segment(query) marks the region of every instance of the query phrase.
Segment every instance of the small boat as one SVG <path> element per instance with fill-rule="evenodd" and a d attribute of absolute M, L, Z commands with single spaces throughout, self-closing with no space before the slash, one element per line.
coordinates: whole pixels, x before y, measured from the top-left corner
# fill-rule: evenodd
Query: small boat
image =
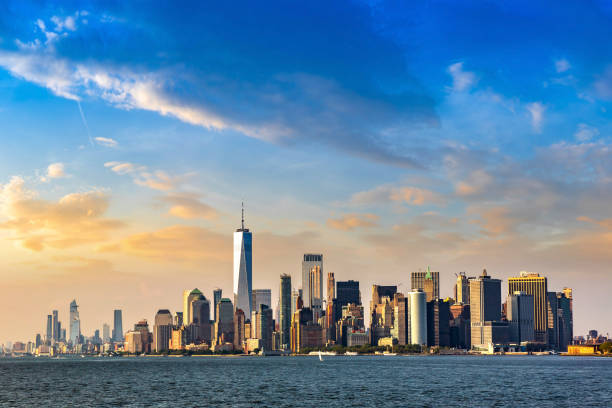
<path fill-rule="evenodd" d="M 347 356 L 357 356 L 358 354 L 358 352 L 352 351 L 346 351 L 345 354 Z"/>
<path fill-rule="evenodd" d="M 320 361 L 323 361 L 322 355 L 321 351 L 319 351 L 318 356 Z"/>
<path fill-rule="evenodd" d="M 384 352 L 383 355 L 386 356 L 397 356 L 397 353 L 389 352 Z"/>

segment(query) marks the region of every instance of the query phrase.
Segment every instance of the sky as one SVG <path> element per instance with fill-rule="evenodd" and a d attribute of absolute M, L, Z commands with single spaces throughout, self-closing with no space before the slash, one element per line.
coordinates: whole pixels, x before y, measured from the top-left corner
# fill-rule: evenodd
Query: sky
<path fill-rule="evenodd" d="M 505 299 L 508 278 L 524 270 L 548 276 L 548 290 L 574 289 L 574 334 L 585 334 L 590 328 L 612 333 L 608 315 L 612 258 L 612 59 L 612 4 L 608 1 L 457 1 L 219 2 L 127 2 L 7 0 L 0 3 L 0 310 L 0 342 L 31 340 L 45 329 L 46 315 L 56 308 L 66 328 L 70 300 L 79 303 L 83 335 L 90 336 L 105 323 L 112 323 L 113 309 L 122 309 L 125 330 L 144 317 L 151 323 L 157 309 L 181 310 L 182 290 L 198 287 L 210 299 L 216 286 L 232 297 L 232 232 L 239 227 L 241 201 L 245 203 L 246 223 L 253 233 L 253 288 L 271 288 L 275 306 L 281 273 L 291 273 L 293 286 L 299 288 L 302 253 L 324 253 L 324 272 L 334 272 L 337 280 L 359 279 L 364 304 L 369 304 L 372 284 L 397 284 L 402 292 L 410 289 L 410 272 L 430 267 L 440 272 L 442 297 L 452 296 L 457 272 L 479 275 L 484 268 L 501 282 Z"/>

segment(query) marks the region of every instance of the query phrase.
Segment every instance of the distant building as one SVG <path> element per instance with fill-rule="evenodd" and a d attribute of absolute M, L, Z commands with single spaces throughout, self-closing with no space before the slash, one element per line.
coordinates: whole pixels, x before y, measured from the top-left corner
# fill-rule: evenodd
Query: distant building
<path fill-rule="evenodd" d="M 533 296 L 521 291 L 516 291 L 507 297 L 507 318 L 509 322 L 509 341 L 513 343 L 530 342 L 535 342 L 534 309 L 534 300 Z"/>
<path fill-rule="evenodd" d="M 102 339 L 104 343 L 111 341 L 110 330 L 110 326 L 106 323 L 103 324 L 102 335 Z"/>
<path fill-rule="evenodd" d="M 367 333 L 363 328 L 360 329 L 358 328 L 351 327 L 347 329 L 346 338 L 346 347 L 361 346 L 369 344 L 369 337 Z"/>
<path fill-rule="evenodd" d="M 465 273 L 466 272 L 461 272 L 457 275 L 457 279 L 455 287 L 455 299 L 456 303 L 466 304 L 469 305 L 470 301 L 469 281 Z"/>
<path fill-rule="evenodd" d="M 168 350 L 172 338 L 173 322 L 173 317 L 171 312 L 167 309 L 159 309 L 155 316 L 153 331 L 153 348 L 155 352 L 163 352 Z"/>
<path fill-rule="evenodd" d="M 517 291 L 521 291 L 533 296 L 534 300 L 534 315 L 535 337 L 535 342 L 547 343 L 548 325 L 548 301 L 547 278 L 535 273 L 531 273 L 523 271 L 519 277 L 512 277 L 508 279 L 508 294 L 512 294 Z"/>
<path fill-rule="evenodd" d="M 53 316 L 51 315 L 47 315 L 47 319 L 46 336 L 46 342 L 51 345 L 53 338 Z"/>
<path fill-rule="evenodd" d="M 413 291 L 419 289 L 424 291 L 426 295 L 429 300 L 436 299 L 440 297 L 439 285 L 439 271 L 432 272 L 428 266 L 425 272 L 420 271 L 411 273 L 411 288 Z M 432 281 L 427 283 L 429 292 L 426 289 L 426 281 Z"/>
<path fill-rule="evenodd" d="M 549 347 L 555 349 L 559 349 L 558 334 L 558 311 L 557 296 L 555 292 L 547 292 L 546 295 L 547 317 L 547 339 Z"/>
<path fill-rule="evenodd" d="M 372 298 L 370 304 L 370 311 L 371 315 L 370 326 L 371 345 L 377 345 L 380 338 L 389 337 L 393 323 L 393 301 L 394 297 L 397 292 L 397 286 L 388 286 L 372 285 Z"/>
<path fill-rule="evenodd" d="M 292 307 L 291 303 L 292 293 L 291 275 L 284 274 L 280 276 L 279 309 L 279 319 L 280 343 L 282 348 L 288 348 L 290 343 L 291 323 L 291 313 Z"/>
<path fill-rule="evenodd" d="M 336 292 L 336 298 L 338 301 L 338 306 L 341 310 L 342 308 L 350 303 L 355 304 L 361 304 L 360 290 L 358 281 L 348 280 L 350 281 L 338 281 L 336 284 L 337 289 Z"/>
<path fill-rule="evenodd" d="M 305 308 L 316 308 L 321 309 L 322 305 L 323 285 L 323 254 L 304 254 L 302 264 L 302 290 L 303 296 L 302 300 Z"/>
<path fill-rule="evenodd" d="M 349 331 L 363 331 L 365 334 L 364 321 L 364 309 L 362 305 L 349 303 L 348 305 L 342 307 L 341 318 L 336 323 L 334 328 L 336 332 L 334 336 L 336 343 L 345 346 L 349 346 L 348 335 Z"/>
<path fill-rule="evenodd" d="M 450 337 L 451 347 L 466 349 L 471 349 L 471 332 L 470 309 L 470 304 L 456 303 L 450 306 L 451 319 L 450 323 Z"/>
<path fill-rule="evenodd" d="M 216 313 L 216 305 L 218 304 L 222 297 L 222 289 L 218 288 L 215 288 L 213 291 L 213 300 L 214 302 L 212 306 L 214 315 L 213 317 L 213 321 L 216 321 L 217 318 Z"/>
<path fill-rule="evenodd" d="M 217 346 L 224 343 L 233 343 L 234 327 L 234 308 L 230 299 L 223 297 L 217 305 L 217 320 L 215 323 L 215 335 L 214 342 Z"/>
<path fill-rule="evenodd" d="M 274 326 L 272 310 L 271 308 L 264 304 L 261 304 L 259 311 L 259 320 L 258 322 L 259 326 L 257 331 L 261 340 L 261 350 L 266 351 L 272 351 L 272 338 L 274 330 Z"/>
<path fill-rule="evenodd" d="M 151 347 L 152 337 L 149 328 L 148 323 L 146 319 L 142 319 L 134 325 L 134 331 L 140 332 L 141 336 L 140 335 L 141 347 L 140 352 L 145 353 L 151 353 Z"/>
<path fill-rule="evenodd" d="M 58 310 L 54 310 L 52 311 L 53 321 L 53 330 L 52 337 L 55 342 L 59 341 L 60 340 L 61 332 L 61 324 L 59 321 L 58 314 Z"/>
<path fill-rule="evenodd" d="M 253 310 L 259 312 L 260 308 L 262 304 L 267 306 L 268 308 L 272 309 L 271 293 L 271 289 L 253 289 L 252 294 L 252 304 Z"/>
<path fill-rule="evenodd" d="M 420 290 L 416 290 L 408 293 L 410 309 L 410 335 L 407 341 L 410 344 L 426 345 L 428 340 L 427 335 L 427 315 L 426 294 Z"/>
<path fill-rule="evenodd" d="M 123 341 L 122 315 L 122 311 L 118 309 L 117 309 L 115 310 L 114 311 L 114 322 L 112 334 L 113 340 L 115 342 L 119 342 Z"/>
<path fill-rule="evenodd" d="M 131 330 L 126 333 L 125 338 L 125 343 L 124 348 L 126 352 L 133 354 L 142 352 L 143 345 L 142 340 L 142 332 L 135 330 Z"/>
<path fill-rule="evenodd" d="M 296 289 L 292 291 L 291 303 L 292 311 L 292 315 L 299 309 L 303 307 L 303 295 L 302 297 L 303 291 L 300 289 Z"/>
<path fill-rule="evenodd" d="M 557 293 L 557 299 L 558 311 L 557 315 L 558 319 L 558 343 L 560 351 L 567 351 L 568 346 L 572 344 L 573 334 L 573 329 L 572 296 L 571 288 L 566 288 L 561 292 Z"/>
<path fill-rule="evenodd" d="M 335 288 L 335 276 L 333 272 L 328 272 L 327 281 L 327 303 L 332 302 L 335 297 L 336 299 Z"/>
<path fill-rule="evenodd" d="M 301 353 L 305 348 L 314 347 L 322 347 L 325 343 L 325 329 L 318 324 L 313 322 L 312 311 L 309 307 L 297 310 L 292 319 L 291 334 L 291 350 L 295 353 Z"/>
<path fill-rule="evenodd" d="M 244 312 L 240 309 L 236 309 L 234 316 L 234 337 L 233 342 L 235 350 L 242 350 L 246 338 L 245 335 L 245 317 Z"/>
<path fill-rule="evenodd" d="M 491 278 L 487 273 L 485 269 L 480 277 L 470 279 L 470 309 L 471 331 L 471 342 L 472 348 L 481 349 L 488 349 L 490 344 L 508 343 L 508 322 L 501 322 L 501 280 Z"/>
<path fill-rule="evenodd" d="M 74 345 L 79 344 L 81 335 L 80 326 L 80 319 L 78 310 L 78 306 L 75 299 L 70 304 L 70 342 Z"/>
<path fill-rule="evenodd" d="M 427 302 L 427 334 L 428 346 L 445 347 L 450 347 L 450 320 L 451 316 L 450 311 L 450 303 L 446 301 L 438 299 L 435 299 Z"/>
<path fill-rule="evenodd" d="M 233 288 L 234 302 L 235 309 L 242 309 L 246 316 L 250 316 L 254 306 L 252 303 L 252 234 L 244 224 L 244 206 L 242 209 L 242 216 L 241 227 L 234 232 L 234 258 L 233 262 L 234 266 Z"/>

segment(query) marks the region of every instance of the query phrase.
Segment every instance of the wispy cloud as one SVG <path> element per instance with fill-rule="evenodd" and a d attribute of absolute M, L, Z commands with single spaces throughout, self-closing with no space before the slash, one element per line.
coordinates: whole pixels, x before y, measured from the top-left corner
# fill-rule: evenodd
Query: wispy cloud
<path fill-rule="evenodd" d="M 347 214 L 339 218 L 331 218 L 327 220 L 327 225 L 331 228 L 344 231 L 353 230 L 357 228 L 368 228 L 376 226 L 379 218 L 376 214 Z"/>
<path fill-rule="evenodd" d="M 477 81 L 477 76 L 472 72 L 463 70 L 463 62 L 458 62 L 450 65 L 447 69 L 453 80 L 452 90 L 458 92 L 467 91 L 473 87 Z"/>
<path fill-rule="evenodd" d="M 568 71 L 571 67 L 571 65 L 567 59 L 563 58 L 562 59 L 556 60 L 555 63 L 555 68 L 557 73 L 562 73 Z"/>
<path fill-rule="evenodd" d="M 101 145 L 105 147 L 114 148 L 118 147 L 118 142 L 115 140 L 111 138 L 103 137 L 97 137 L 94 139 L 97 143 L 97 144 Z"/>
<path fill-rule="evenodd" d="M 542 129 L 542 125 L 544 118 L 544 113 L 546 109 L 544 105 L 540 102 L 534 102 L 526 105 L 526 108 L 530 114 L 532 127 L 536 133 L 541 133 Z"/>

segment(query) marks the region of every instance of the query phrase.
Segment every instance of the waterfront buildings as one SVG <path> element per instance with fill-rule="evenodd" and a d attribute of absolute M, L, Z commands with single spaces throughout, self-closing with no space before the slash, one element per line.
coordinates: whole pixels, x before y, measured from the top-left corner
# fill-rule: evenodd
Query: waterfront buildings
<path fill-rule="evenodd" d="M 271 295 L 271 289 L 254 289 L 252 292 L 252 302 L 253 310 L 259 312 L 261 304 L 268 306 L 266 307 L 272 308 Z"/>
<path fill-rule="evenodd" d="M 279 319 L 280 343 L 282 348 L 288 348 L 290 343 L 291 323 L 291 316 L 292 307 L 291 303 L 292 295 L 292 291 L 291 276 L 283 273 L 280 277 L 279 307 Z"/>
<path fill-rule="evenodd" d="M 336 299 L 335 288 L 335 274 L 332 272 L 328 272 L 327 283 L 327 303 L 332 302 L 335 297 Z"/>
<path fill-rule="evenodd" d="M 252 234 L 244 224 L 244 206 L 242 212 L 241 228 L 237 229 L 234 233 L 234 265 L 233 286 L 234 304 L 235 308 L 243 310 L 246 316 L 250 316 L 253 309 L 252 300 Z"/>
<path fill-rule="evenodd" d="M 465 272 L 460 272 L 457 276 L 457 280 L 454 288 L 455 302 L 463 304 L 470 304 L 469 289 L 469 280 Z"/>
<path fill-rule="evenodd" d="M 450 303 L 447 301 L 439 299 L 435 299 L 427 302 L 427 346 L 444 347 L 450 347 Z"/>
<path fill-rule="evenodd" d="M 49 345 L 50 344 L 52 343 L 53 335 L 53 316 L 51 315 L 47 315 L 46 335 L 46 341 Z"/>
<path fill-rule="evenodd" d="M 416 290 L 408 293 L 410 309 L 409 311 L 410 321 L 409 323 L 410 331 L 407 341 L 410 344 L 427 345 L 427 316 L 426 294 L 422 291 Z"/>
<path fill-rule="evenodd" d="M 102 335 L 102 339 L 104 343 L 109 342 L 111 341 L 110 330 L 110 326 L 106 323 L 103 324 Z"/>
<path fill-rule="evenodd" d="M 213 291 L 213 302 L 214 302 L 212 306 L 214 315 L 213 317 L 213 321 L 216 321 L 217 318 L 216 313 L 216 305 L 218 304 L 222 297 L 222 289 L 216 287 Z"/>
<path fill-rule="evenodd" d="M 548 343 L 548 294 L 547 278 L 536 273 L 521 271 L 519 277 L 511 277 L 508 281 L 508 295 L 512 294 L 517 291 L 521 291 L 533 296 L 534 302 L 534 313 L 535 341 L 543 343 Z"/>
<path fill-rule="evenodd" d="M 223 297 L 217 305 L 217 321 L 215 321 L 214 332 L 214 344 L 219 345 L 225 343 L 233 343 L 234 327 L 234 307 L 230 299 Z"/>
<path fill-rule="evenodd" d="M 322 305 L 323 283 L 323 254 L 304 254 L 302 264 L 302 300 L 305 308 L 317 309 L 321 310 Z M 314 316 L 317 316 L 316 310 Z"/>
<path fill-rule="evenodd" d="M 246 321 L 244 313 L 241 309 L 236 309 L 234 315 L 234 338 L 233 340 L 234 350 L 242 350 L 246 338 L 245 335 L 245 323 Z"/>
<path fill-rule="evenodd" d="M 322 347 L 325 343 L 325 329 L 318 324 L 313 322 L 313 317 L 312 310 L 308 308 L 297 309 L 293 316 L 291 327 L 291 350 L 295 353 L 301 353 L 305 348 L 312 347 Z"/>

